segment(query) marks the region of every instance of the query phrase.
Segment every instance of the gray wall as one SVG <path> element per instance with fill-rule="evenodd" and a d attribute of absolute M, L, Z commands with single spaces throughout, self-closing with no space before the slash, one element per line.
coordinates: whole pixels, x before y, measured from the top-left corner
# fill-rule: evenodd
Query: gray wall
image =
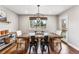
<path fill-rule="evenodd" d="M 8 29 L 10 32 L 16 32 L 14 31 L 18 30 L 18 15 L 6 8 L 2 6 L 0 6 L 0 10 L 3 10 L 7 15 L 7 21 L 8 21 L 12 22 L 8 24 L 9 23 L 1 23 L 0 21 L 0 30 Z"/>
<path fill-rule="evenodd" d="M 76 6 L 72 8 L 59 15 L 59 23 L 60 21 L 59 26 L 60 30 L 61 28 L 61 18 L 67 16 L 68 16 L 69 21 L 67 22 L 69 22 L 68 27 L 68 31 L 69 35 L 68 39 L 69 37 L 68 42 L 69 43 L 74 47 L 79 50 L 79 6 Z"/>
<path fill-rule="evenodd" d="M 19 16 L 19 30 L 23 31 L 23 33 L 28 33 L 30 29 L 31 30 L 34 30 L 36 28 L 31 28 L 30 26 L 30 22 L 29 17 L 31 16 Z M 56 24 L 57 26 L 57 17 L 55 16 L 46 16 L 48 17 L 46 30 L 50 32 L 55 32 L 57 28 Z"/>

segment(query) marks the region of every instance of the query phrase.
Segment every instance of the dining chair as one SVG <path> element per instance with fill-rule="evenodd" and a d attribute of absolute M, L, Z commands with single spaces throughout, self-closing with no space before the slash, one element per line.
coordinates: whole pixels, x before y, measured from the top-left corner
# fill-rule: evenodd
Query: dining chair
<path fill-rule="evenodd" d="M 19 31 L 16 31 L 17 36 L 18 36 L 22 35 L 22 31 L 18 30 Z"/>
<path fill-rule="evenodd" d="M 52 39 L 55 39 L 53 40 L 54 46 L 54 51 L 58 53 L 60 53 L 62 48 L 61 39 L 60 37 L 56 37 Z M 61 32 L 63 32 L 61 30 L 57 30 L 56 33 L 56 35 L 61 36 Z"/>
<path fill-rule="evenodd" d="M 30 36 L 30 45 L 29 50 L 29 54 L 32 53 L 37 54 L 37 41 L 34 35 L 32 36 Z M 31 49 L 33 49 L 33 51 L 31 53 Z"/>
<path fill-rule="evenodd" d="M 56 33 L 57 35 L 61 35 L 62 31 L 61 30 L 57 30 Z"/>
<path fill-rule="evenodd" d="M 48 35 L 45 35 L 43 39 L 41 39 L 41 50 L 43 55 L 44 51 L 47 52 L 45 51 L 48 50 L 48 54 L 49 52 L 49 46 Z M 48 48 L 46 49 L 45 46 Z"/>
<path fill-rule="evenodd" d="M 19 52 L 18 51 L 26 49 L 25 48 L 24 46 L 25 42 L 22 38 L 16 38 L 16 40 L 17 48 L 16 46 L 17 53 L 21 53 Z M 16 30 L 16 35 L 19 36 L 23 35 L 22 34 L 22 31 L 18 30 L 17 32 Z"/>

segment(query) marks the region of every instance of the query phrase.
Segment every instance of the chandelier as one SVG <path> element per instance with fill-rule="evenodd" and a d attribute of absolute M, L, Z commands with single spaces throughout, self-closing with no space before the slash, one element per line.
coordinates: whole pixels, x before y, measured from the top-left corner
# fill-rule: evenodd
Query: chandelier
<path fill-rule="evenodd" d="M 38 7 L 37 11 L 38 12 L 34 14 L 33 17 L 30 17 L 30 20 L 37 19 L 37 20 L 42 19 L 43 19 L 47 20 L 47 16 L 46 18 L 45 15 L 41 13 L 40 12 L 40 5 L 37 5 L 37 9 Z"/>
<path fill-rule="evenodd" d="M 30 18 L 30 19 L 33 24 L 32 26 L 36 28 L 36 30 L 43 29 L 41 28 L 46 28 L 47 17 L 44 16 L 44 14 L 40 13 L 40 5 L 37 5 L 37 13 L 36 13 L 31 17 Z"/>
<path fill-rule="evenodd" d="M 39 11 L 40 5 L 37 5 L 38 9 L 38 11 L 35 15 L 38 21 L 40 22 L 41 19 L 47 19 L 47 17 L 44 17 L 44 14 L 40 13 L 40 9 Z"/>
<path fill-rule="evenodd" d="M 38 9 L 36 14 L 34 15 L 38 18 L 42 17 L 40 16 L 44 17 L 44 14 L 40 13 L 40 5 L 37 5 L 37 7 Z"/>

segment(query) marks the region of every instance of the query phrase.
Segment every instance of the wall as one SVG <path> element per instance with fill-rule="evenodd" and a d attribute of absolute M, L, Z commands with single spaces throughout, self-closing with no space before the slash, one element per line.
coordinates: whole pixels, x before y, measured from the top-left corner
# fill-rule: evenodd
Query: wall
<path fill-rule="evenodd" d="M 36 28 L 30 28 L 30 22 L 29 17 L 31 16 L 19 16 L 19 30 L 23 31 L 23 33 L 28 33 L 30 31 L 28 30 L 32 30 Z M 46 30 L 48 30 L 50 32 L 55 32 L 57 28 L 56 23 L 57 25 L 56 20 L 57 22 L 57 17 L 55 16 L 46 16 L 48 17 Z"/>
<path fill-rule="evenodd" d="M 0 30 L 7 29 L 11 32 L 16 32 L 14 31 L 18 30 L 18 15 L 6 8 L 2 6 L 0 6 L 0 10 L 3 10 L 7 15 L 7 21 L 8 21 L 12 22 L 8 24 L 9 23 L 1 23 L 0 21 Z"/>
<path fill-rule="evenodd" d="M 69 43 L 74 47 L 79 50 L 79 26 L 78 28 L 79 22 L 79 6 L 75 6 L 70 9 L 59 15 L 59 27 L 61 30 L 61 18 L 67 16 L 68 16 L 68 20 L 69 18 L 68 23 L 69 21 L 68 25 L 68 29 L 69 37 L 67 38 L 69 38 L 67 42 Z"/>

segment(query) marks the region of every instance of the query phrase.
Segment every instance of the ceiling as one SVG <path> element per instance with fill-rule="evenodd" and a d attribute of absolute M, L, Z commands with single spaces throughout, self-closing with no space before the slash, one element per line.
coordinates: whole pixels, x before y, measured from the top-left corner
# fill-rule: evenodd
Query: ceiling
<path fill-rule="evenodd" d="M 5 5 L 3 6 L 11 10 L 17 14 L 20 15 L 29 15 L 38 13 L 38 7 L 35 5 Z M 40 5 L 39 10 L 40 13 L 46 15 L 57 15 L 63 12 L 72 7 L 72 5 Z"/>

